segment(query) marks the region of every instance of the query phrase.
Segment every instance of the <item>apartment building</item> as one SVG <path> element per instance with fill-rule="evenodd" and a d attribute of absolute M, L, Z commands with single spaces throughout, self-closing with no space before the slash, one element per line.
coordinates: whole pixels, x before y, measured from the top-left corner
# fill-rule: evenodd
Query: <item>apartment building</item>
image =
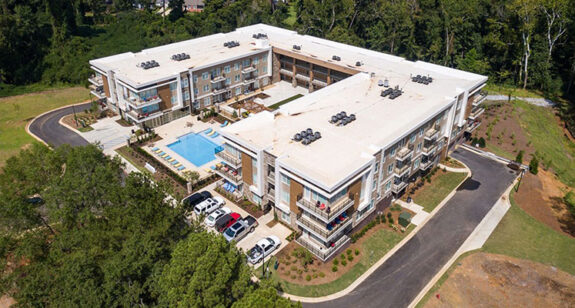
<path fill-rule="evenodd" d="M 369 222 L 377 212 L 389 206 L 394 198 L 401 196 L 410 182 L 429 171 L 462 138 L 470 136 L 480 123 L 484 96 L 481 92 L 487 77 L 420 61 L 413 62 L 401 58 L 261 24 L 237 29 L 231 33 L 215 35 L 147 50 L 135 54 L 131 53 L 90 61 L 95 72 L 94 85 L 103 85 L 99 94 L 111 105 L 134 122 L 151 126 L 160 125 L 196 109 L 212 106 L 282 80 L 308 90 L 309 94 L 282 106 L 277 111 L 264 111 L 221 129 L 224 145 L 216 151 L 216 156 L 232 170 L 216 170 L 225 181 L 235 186 L 241 194 L 262 207 L 271 207 L 282 221 L 302 233 L 296 241 L 323 260 L 328 259 L 350 240 L 349 234 Z M 155 59 L 161 66 L 144 70 L 136 65 L 148 59 Z M 181 61 L 170 61 L 170 54 L 186 53 L 191 58 Z M 140 98 L 147 106 L 157 104 L 152 111 L 137 104 Z M 223 46 L 229 42 L 236 42 L 236 47 Z M 149 119 L 157 113 L 159 120 Z"/>

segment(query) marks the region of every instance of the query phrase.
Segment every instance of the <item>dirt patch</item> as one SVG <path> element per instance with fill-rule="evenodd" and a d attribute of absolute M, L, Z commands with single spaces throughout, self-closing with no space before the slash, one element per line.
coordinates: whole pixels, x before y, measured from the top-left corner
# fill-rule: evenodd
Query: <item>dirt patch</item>
<path fill-rule="evenodd" d="M 563 201 L 563 197 L 569 187 L 560 182 L 553 173 L 543 170 L 541 167 L 537 176 L 528 173 L 524 176 L 519 190 L 514 196 L 517 205 L 527 212 L 528 214 L 557 231 L 571 236 L 575 236 L 575 220 L 569 212 Z"/>
<path fill-rule="evenodd" d="M 0 297 L 0 308 L 6 308 L 11 307 L 11 306 L 16 304 L 16 302 L 13 298 L 6 295 Z"/>
<path fill-rule="evenodd" d="M 272 228 L 279 222 L 276 220 L 272 220 L 266 224 L 267 227 Z"/>
<path fill-rule="evenodd" d="M 481 253 L 477 253 L 464 258 L 437 292 L 428 301 L 424 307 L 572 307 L 575 303 L 575 277 L 553 267 L 530 261 L 517 259 L 500 255 Z"/>
<path fill-rule="evenodd" d="M 483 119 L 481 124 L 476 131 L 473 136 L 478 138 L 482 137 L 485 138 L 487 145 L 493 144 L 508 153 L 516 154 L 521 150 L 525 151 L 524 160 L 530 159 L 531 155 L 536 151 L 530 143 L 526 134 L 521 126 L 518 118 L 522 112 L 520 108 L 508 103 L 491 103 L 486 105 L 485 111 L 483 115 Z"/>

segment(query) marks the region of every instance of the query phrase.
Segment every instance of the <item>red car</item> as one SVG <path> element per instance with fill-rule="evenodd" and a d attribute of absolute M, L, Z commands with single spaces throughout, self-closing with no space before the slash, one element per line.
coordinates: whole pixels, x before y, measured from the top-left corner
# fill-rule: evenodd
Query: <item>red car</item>
<path fill-rule="evenodd" d="M 240 218 L 241 220 L 241 215 L 235 212 L 232 212 L 232 213 L 224 215 L 217 220 L 214 227 L 219 233 L 223 232 L 229 227 L 239 220 Z"/>

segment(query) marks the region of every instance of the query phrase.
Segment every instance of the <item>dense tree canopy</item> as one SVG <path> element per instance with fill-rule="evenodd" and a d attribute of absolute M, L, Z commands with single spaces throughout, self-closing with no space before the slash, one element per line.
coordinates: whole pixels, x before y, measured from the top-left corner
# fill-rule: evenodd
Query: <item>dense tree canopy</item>
<path fill-rule="evenodd" d="M 163 183 L 154 183 L 146 176 L 139 173 L 124 174 L 119 161 L 105 156 L 96 145 L 74 148 L 65 146 L 52 150 L 36 144 L 7 161 L 0 174 L 0 294 L 10 294 L 22 306 L 84 307 L 153 306 L 231 307 L 235 303 L 250 303 L 264 295 L 278 302 L 277 307 L 291 307 L 297 305 L 279 297 L 275 289 L 267 287 L 262 291 L 250 279 L 251 274 L 244 255 L 220 236 L 205 231 L 196 223 L 186 223 L 182 209 L 172 204 Z"/>

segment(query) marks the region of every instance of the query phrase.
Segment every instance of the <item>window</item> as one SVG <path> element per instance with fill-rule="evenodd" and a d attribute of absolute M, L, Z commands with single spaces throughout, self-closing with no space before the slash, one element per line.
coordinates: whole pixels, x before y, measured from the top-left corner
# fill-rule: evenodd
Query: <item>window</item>
<path fill-rule="evenodd" d="M 240 75 L 239 74 L 234 76 L 234 80 L 235 82 L 239 82 L 240 80 Z"/>
<path fill-rule="evenodd" d="M 226 78 L 225 84 L 228 85 L 232 84 L 231 83 L 231 78 Z"/>
<path fill-rule="evenodd" d="M 396 151 L 397 147 L 394 147 L 391 152 L 390 155 L 391 157 L 395 156 Z"/>
<path fill-rule="evenodd" d="M 284 222 L 290 223 L 290 214 L 288 213 L 286 213 L 282 211 L 279 212 L 281 212 L 281 216 L 282 220 L 286 221 Z"/>
<path fill-rule="evenodd" d="M 185 91 L 187 92 L 184 92 L 184 98 L 185 100 L 189 100 L 190 98 L 189 92 Z"/>
<path fill-rule="evenodd" d="M 183 87 L 188 87 L 189 86 L 188 82 L 188 78 L 184 78 L 183 81 Z"/>
<path fill-rule="evenodd" d="M 416 134 L 415 133 L 411 135 L 410 139 L 410 143 L 414 144 L 412 143 L 414 143 L 416 138 Z"/>
<path fill-rule="evenodd" d="M 377 186 L 377 177 L 374 177 L 372 185 L 372 190 L 376 190 Z"/>
<path fill-rule="evenodd" d="M 435 121 L 435 125 L 439 125 L 441 120 L 441 118 L 439 118 Z M 446 114 L 445 115 L 446 117 Z"/>
<path fill-rule="evenodd" d="M 393 164 L 390 164 L 388 167 L 387 174 L 390 175 L 393 171 Z"/>
<path fill-rule="evenodd" d="M 266 78 L 265 77 L 262 81 L 262 85 L 265 86 L 269 85 L 268 84 L 268 79 Z"/>
<path fill-rule="evenodd" d="M 264 66 L 262 69 L 263 73 L 267 73 L 267 66 Z"/>
<path fill-rule="evenodd" d="M 253 62 L 254 66 L 255 65 L 259 64 L 259 59 L 256 55 L 256 57 L 254 57 Z"/>
<path fill-rule="evenodd" d="M 252 194 L 252 198 L 255 204 L 260 205 L 261 205 L 262 200 L 263 199 L 255 194 Z"/>
<path fill-rule="evenodd" d="M 210 97 L 206 97 L 205 99 L 204 97 L 204 107 L 206 107 L 210 105 Z"/>
<path fill-rule="evenodd" d="M 259 70 L 257 69 L 255 69 L 254 74 L 257 75 L 258 75 Z"/>
<path fill-rule="evenodd" d="M 243 68 L 246 68 L 250 66 L 250 59 L 247 59 L 243 60 Z"/>
<path fill-rule="evenodd" d="M 310 200 L 311 196 L 311 190 L 309 188 L 305 187 L 304 188 L 304 192 L 303 196 L 305 200 Z"/>
<path fill-rule="evenodd" d="M 375 165 L 375 169 L 374 171 L 376 174 L 379 168 L 379 163 L 378 161 Z"/>
<path fill-rule="evenodd" d="M 237 61 L 234 65 L 234 71 L 235 71 L 239 70 L 240 66 L 240 63 L 238 62 Z"/>
<path fill-rule="evenodd" d="M 290 185 L 290 179 L 284 175 L 282 173 L 281 177 L 281 181 L 283 184 Z"/>
<path fill-rule="evenodd" d="M 257 186 L 257 183 L 259 183 L 258 179 L 258 175 L 257 160 L 254 158 L 252 158 L 252 183 Z"/>
<path fill-rule="evenodd" d="M 177 103 L 177 97 L 175 96 L 171 96 L 171 104 L 173 105 Z"/>
<path fill-rule="evenodd" d="M 263 62 L 267 62 L 267 54 L 262 56 L 262 60 Z"/>
<path fill-rule="evenodd" d="M 238 87 L 235 89 L 235 93 L 236 95 L 240 95 L 241 93 L 241 87 L 242 86 Z"/>
<path fill-rule="evenodd" d="M 196 83 L 198 82 L 198 78 L 197 75 L 193 75 L 193 82 Z"/>
<path fill-rule="evenodd" d="M 419 133 L 420 138 L 422 136 L 423 136 L 424 129 L 422 128 L 420 128 Z"/>
<path fill-rule="evenodd" d="M 286 204 L 289 205 L 290 201 L 290 196 L 289 191 L 283 190 L 282 189 L 281 196 L 281 201 Z"/>
<path fill-rule="evenodd" d="M 414 163 L 414 169 L 417 169 L 418 168 L 420 164 L 421 158 L 417 158 Z"/>
<path fill-rule="evenodd" d="M 208 80 L 209 78 L 209 74 L 208 72 L 204 72 L 203 74 L 202 72 L 202 80 Z"/>
<path fill-rule="evenodd" d="M 204 85 L 203 88 L 203 92 L 209 92 L 210 90 L 210 89 L 209 85 Z"/>
<path fill-rule="evenodd" d="M 228 65 L 224 67 L 224 72 L 226 73 L 230 73 L 231 69 L 230 65 Z"/>
<path fill-rule="evenodd" d="M 199 92 L 197 88 L 194 88 L 194 94 L 197 96 Z"/>
<path fill-rule="evenodd" d="M 420 142 L 417 146 L 417 152 L 420 152 L 422 148 L 422 144 L 424 143 Z"/>
<path fill-rule="evenodd" d="M 391 190 L 391 186 L 392 182 L 390 181 L 388 181 L 385 185 L 385 192 L 387 192 Z"/>

